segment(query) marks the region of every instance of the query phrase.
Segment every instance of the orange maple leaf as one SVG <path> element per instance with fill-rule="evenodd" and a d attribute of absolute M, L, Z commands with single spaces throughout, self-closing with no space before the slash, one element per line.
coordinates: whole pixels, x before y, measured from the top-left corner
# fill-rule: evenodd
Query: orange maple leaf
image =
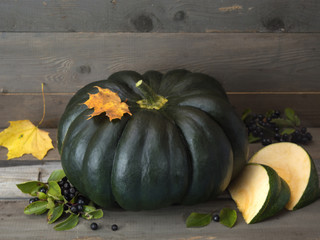
<path fill-rule="evenodd" d="M 121 100 L 118 94 L 114 92 L 109 89 L 105 89 L 98 86 L 94 86 L 98 89 L 98 93 L 92 94 L 89 93 L 89 99 L 85 102 L 84 103 L 89 109 L 94 108 L 94 113 L 90 114 L 88 119 L 93 118 L 91 117 L 99 115 L 104 112 L 105 112 L 109 118 L 111 122 L 114 119 L 121 119 L 124 114 L 127 113 L 130 115 L 132 115 L 130 111 L 126 102 L 121 102 Z"/>

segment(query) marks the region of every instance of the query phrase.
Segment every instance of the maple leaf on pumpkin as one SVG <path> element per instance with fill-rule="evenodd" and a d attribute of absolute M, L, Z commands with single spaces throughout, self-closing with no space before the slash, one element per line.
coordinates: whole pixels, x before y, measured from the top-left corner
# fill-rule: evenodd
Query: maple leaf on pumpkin
<path fill-rule="evenodd" d="M 16 121 L 10 121 L 10 126 L 6 129 L 0 133 L 0 145 L 6 147 L 8 150 L 7 159 L 17 158 L 25 154 L 31 154 L 38 159 L 42 160 L 49 150 L 53 148 L 52 141 L 50 137 L 48 132 L 41 130 L 31 122 L 28 120 L 20 120 Z"/>
<path fill-rule="evenodd" d="M 85 102 L 84 103 L 89 109 L 93 108 L 94 112 L 90 114 L 88 119 L 101 114 L 101 113 L 105 112 L 111 122 L 114 119 L 121 119 L 124 114 L 127 113 L 130 115 L 132 115 L 130 111 L 126 102 L 121 102 L 121 100 L 118 94 L 114 92 L 109 89 L 105 89 L 98 86 L 94 86 L 98 89 L 98 92 L 94 94 L 89 94 L 89 99 Z"/>

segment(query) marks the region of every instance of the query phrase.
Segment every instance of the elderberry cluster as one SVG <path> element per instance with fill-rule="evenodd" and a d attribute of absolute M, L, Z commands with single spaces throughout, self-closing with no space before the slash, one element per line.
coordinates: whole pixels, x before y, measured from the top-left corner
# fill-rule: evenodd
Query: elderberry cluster
<path fill-rule="evenodd" d="M 300 127 L 300 121 L 296 115 L 295 116 L 299 124 L 295 124 L 295 122 L 283 117 L 278 109 L 274 111 L 270 111 L 265 114 L 257 114 L 251 112 L 245 116 L 244 121 L 248 131 L 249 142 L 261 142 L 265 146 L 275 142 L 291 142 L 299 144 L 306 144 L 312 140 L 312 136 L 310 132 L 308 132 L 306 127 Z"/>
<path fill-rule="evenodd" d="M 83 206 L 87 204 L 88 204 L 89 200 L 83 196 L 79 194 L 78 190 L 70 184 L 70 183 L 67 178 L 68 177 L 63 177 L 58 183 L 61 189 L 61 192 L 64 197 L 68 202 L 64 204 L 64 209 L 66 212 L 69 208 L 71 212 L 75 214 L 81 213 L 83 210 Z M 74 199 L 74 203 L 71 203 L 71 200 Z"/>

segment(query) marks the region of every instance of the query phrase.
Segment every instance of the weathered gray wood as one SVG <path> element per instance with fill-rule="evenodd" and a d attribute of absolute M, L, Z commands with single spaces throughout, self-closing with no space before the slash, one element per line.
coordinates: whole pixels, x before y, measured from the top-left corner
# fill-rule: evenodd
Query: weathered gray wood
<path fill-rule="evenodd" d="M 29 196 L 21 192 L 15 185 L 27 181 L 40 181 L 45 182 L 48 178 L 50 176 L 51 172 L 57 169 L 62 169 L 60 160 L 59 162 L 53 161 L 55 162 L 42 162 L 37 165 L 33 165 L 8 167 L 0 167 L 0 199 L 9 198 L 25 198 Z"/>
<path fill-rule="evenodd" d="M 224 239 L 233 240 L 244 239 L 251 240 L 288 239 L 292 240 L 311 239 L 318 240 L 320 235 L 319 218 L 320 200 L 304 208 L 297 211 L 283 211 L 268 220 L 255 224 L 247 225 L 239 212 L 236 225 L 231 229 L 226 227 L 221 224 L 214 222 L 203 228 L 186 228 L 185 223 L 186 217 L 192 212 L 200 212 L 207 213 L 213 211 L 218 211 L 224 207 L 237 208 L 232 200 L 216 200 L 208 203 L 191 206 L 175 206 L 158 210 L 150 211 L 133 212 L 119 211 L 104 211 L 104 215 L 103 219 L 95 220 L 101 228 L 96 231 L 90 230 L 91 221 L 80 219 L 78 226 L 74 229 L 62 232 L 56 232 L 53 228 L 55 224 L 50 225 L 46 223 L 46 216 L 28 216 L 23 214 L 23 209 L 27 204 L 27 200 L 11 201 L 0 201 L 0 238 L 6 240 L 22 240 L 26 239 L 41 240 L 45 239 L 50 240 L 66 239 L 81 240 L 94 240 L 113 239 L 120 240 L 124 239 L 155 240 L 203 240 Z M 120 227 L 118 231 L 111 231 L 111 225 L 115 223 Z"/>
<path fill-rule="evenodd" d="M 319 22 L 320 3 L 316 1 L 282 0 L 281 2 L 274 0 L 251 1 L 247 0 L 238 1 L 224 0 L 226 1 L 190 0 L 178 1 L 164 0 L 160 1 L 150 0 L 134 0 L 126 1 L 116 0 L 108 1 L 102 0 L 88 1 L 84 0 L 66 1 L 52 0 L 48 1 L 30 0 L 26 1 L 2 0 L 0 6 L 0 31 L 63 32 L 186 32 L 267 32 L 271 31 L 290 32 L 319 32 L 320 27 Z"/>
<path fill-rule="evenodd" d="M 12 121 L 28 119 L 36 125 L 38 124 L 42 117 L 43 111 L 43 101 L 41 93 L 31 94 L 0 94 L 0 128 L 9 126 L 9 121 Z M 46 111 L 44 120 L 40 127 L 52 128 L 56 128 L 58 124 L 60 118 L 66 106 L 72 95 L 73 94 L 46 94 L 45 97 Z M 39 85 L 40 89 L 42 87 Z"/>
<path fill-rule="evenodd" d="M 234 34 L 210 33 L 171 33 L 147 33 L 143 34 L 131 33 L 2 33 L 0 40 L 0 67 L 1 75 L 0 92 L 41 92 L 41 82 L 46 83 L 45 92 L 74 92 L 87 83 L 105 78 L 116 71 L 128 69 L 135 70 L 141 73 L 152 69 L 164 72 L 178 68 L 184 68 L 209 74 L 217 78 L 225 87 L 227 91 L 320 91 L 319 73 L 320 57 L 320 33 L 308 34 L 256 34 L 240 33 Z"/>
<path fill-rule="evenodd" d="M 291 107 L 295 110 L 302 121 L 302 124 L 309 127 L 320 127 L 320 112 L 318 108 L 320 100 L 320 93 L 265 93 L 267 92 L 254 93 L 228 92 L 229 99 L 240 115 L 245 109 L 250 108 L 255 112 L 262 113 L 271 109 L 276 109 L 283 110 L 287 107 Z M 28 119 L 35 124 L 39 122 L 42 116 L 43 105 L 42 102 L 42 96 L 40 93 L 28 94 L 0 94 L 0 128 L 5 128 L 9 126 L 9 121 Z M 56 128 L 60 118 L 68 102 L 73 94 L 57 94 L 54 93 L 45 95 L 46 103 L 46 116 L 41 126 L 47 128 Z"/>

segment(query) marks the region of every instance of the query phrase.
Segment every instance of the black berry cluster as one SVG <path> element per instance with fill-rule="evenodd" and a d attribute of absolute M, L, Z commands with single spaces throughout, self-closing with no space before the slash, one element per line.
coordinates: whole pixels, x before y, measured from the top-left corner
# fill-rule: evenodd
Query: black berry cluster
<path fill-rule="evenodd" d="M 243 119 L 248 131 L 249 142 L 261 142 L 265 146 L 275 142 L 291 142 L 299 144 L 306 144 L 312 140 L 312 136 L 310 132 L 308 132 L 306 127 L 301 127 L 299 118 L 295 115 L 293 110 L 290 109 L 291 112 L 287 113 L 284 118 L 279 110 L 270 111 L 265 114 L 258 114 L 250 112 L 250 113 L 247 112 Z M 290 117 L 285 117 L 288 115 Z"/>
<path fill-rule="evenodd" d="M 87 204 L 88 204 L 89 200 L 80 194 L 76 188 L 72 186 L 70 182 L 68 181 L 67 177 L 65 177 L 57 183 L 59 184 L 59 185 L 61 189 L 61 193 L 64 197 L 66 199 L 67 203 L 64 204 L 64 209 L 66 212 L 69 208 L 71 212 L 75 214 L 82 213 L 83 211 L 83 206 Z M 74 201 L 71 200 L 75 199 L 74 200 Z"/>

